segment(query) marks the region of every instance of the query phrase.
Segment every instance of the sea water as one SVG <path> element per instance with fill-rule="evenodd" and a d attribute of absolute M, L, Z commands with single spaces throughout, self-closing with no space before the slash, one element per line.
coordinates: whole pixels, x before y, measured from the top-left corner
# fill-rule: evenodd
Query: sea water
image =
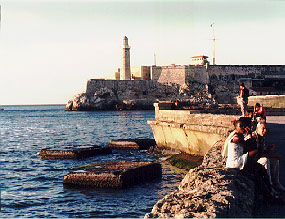
<path fill-rule="evenodd" d="M 146 120 L 154 120 L 154 111 L 107 111 L 85 112 L 74 112 L 64 111 L 64 105 L 34 105 L 32 106 L 4 106 L 0 113 L 0 129 L 1 137 L 0 141 L 1 201 L 0 205 L 1 209 L 0 217 L 65 217 L 78 218 L 89 217 L 98 218 L 106 217 L 135 218 L 142 217 L 151 210 L 154 204 L 161 198 L 172 191 L 176 190 L 185 173 L 174 168 L 162 161 L 163 173 L 162 178 L 134 186 L 128 189 L 118 189 L 120 190 L 88 188 L 75 189 L 65 187 L 62 182 L 64 176 L 74 167 L 95 162 L 124 160 L 133 161 L 158 161 L 159 158 L 145 152 L 129 150 L 116 150 L 111 154 L 97 156 L 82 160 L 41 160 L 38 153 L 42 148 L 53 147 L 87 145 L 96 145 L 105 147 L 111 139 L 146 138 L 154 138 L 151 129 Z"/>

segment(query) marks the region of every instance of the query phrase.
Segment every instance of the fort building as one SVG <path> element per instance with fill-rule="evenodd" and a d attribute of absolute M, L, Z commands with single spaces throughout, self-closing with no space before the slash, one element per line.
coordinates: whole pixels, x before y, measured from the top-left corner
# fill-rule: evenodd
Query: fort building
<path fill-rule="evenodd" d="M 194 56 L 190 58 L 192 58 L 192 62 L 191 64 L 196 66 L 197 65 L 204 65 L 209 64 L 209 61 L 207 60 L 208 56 L 202 55 L 200 56 Z"/>
<path fill-rule="evenodd" d="M 250 90 L 252 95 L 279 94 L 285 94 L 285 65 L 211 65 L 207 59 L 208 57 L 204 55 L 196 56 L 191 57 L 191 64 L 181 65 L 171 64 L 167 66 L 159 66 L 155 65 L 149 66 L 130 66 L 130 47 L 128 43 L 128 39 L 125 35 L 123 39 L 122 54 L 122 67 L 115 74 L 115 80 L 153 80 L 161 83 L 182 85 L 190 81 L 193 81 L 205 84 L 209 84 L 213 81 L 224 81 L 228 84 L 225 86 L 234 86 L 233 90 L 238 90 L 238 83 L 243 82 Z"/>

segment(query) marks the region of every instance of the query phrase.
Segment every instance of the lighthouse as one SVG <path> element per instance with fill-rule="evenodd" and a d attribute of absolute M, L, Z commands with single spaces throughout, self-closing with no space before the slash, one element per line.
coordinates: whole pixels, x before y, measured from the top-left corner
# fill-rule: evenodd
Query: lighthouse
<path fill-rule="evenodd" d="M 122 54 L 122 65 L 120 73 L 120 79 L 123 80 L 131 80 L 130 60 L 130 46 L 128 44 L 128 39 L 125 35 L 123 39 Z"/>

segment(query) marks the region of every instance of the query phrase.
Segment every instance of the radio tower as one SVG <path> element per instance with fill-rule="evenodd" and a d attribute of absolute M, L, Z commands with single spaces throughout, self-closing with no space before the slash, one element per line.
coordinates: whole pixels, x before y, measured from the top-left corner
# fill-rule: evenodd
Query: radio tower
<path fill-rule="evenodd" d="M 211 25 L 213 32 L 213 39 L 212 37 L 213 43 L 213 65 L 215 65 L 215 40 L 216 42 L 214 27 L 214 23 L 211 24 Z"/>

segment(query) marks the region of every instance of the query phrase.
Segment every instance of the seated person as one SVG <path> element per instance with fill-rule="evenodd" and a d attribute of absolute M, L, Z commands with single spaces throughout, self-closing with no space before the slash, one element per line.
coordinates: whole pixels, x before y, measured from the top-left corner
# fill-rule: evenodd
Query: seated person
<path fill-rule="evenodd" d="M 238 120 L 234 123 L 235 129 L 235 131 L 231 133 L 230 138 L 228 142 L 227 149 L 227 156 L 226 167 L 229 168 L 237 168 L 241 170 L 244 169 L 245 165 L 247 162 L 248 158 L 256 155 L 257 154 L 257 150 L 250 151 L 246 153 L 244 153 L 244 138 L 243 136 L 246 132 L 246 127 L 243 121 L 242 120 Z"/>
<path fill-rule="evenodd" d="M 244 125 L 245 131 L 243 134 L 244 136 L 244 138 L 250 138 L 246 136 L 249 134 L 251 139 L 251 129 L 250 131 L 251 123 L 251 118 L 247 117 L 240 117 L 239 120 L 235 120 L 231 121 L 234 125 L 238 121 L 242 123 Z M 235 128 L 229 135 L 225 141 L 221 152 L 223 157 L 226 157 L 228 154 L 228 145 L 231 140 L 232 140 L 233 136 L 237 134 L 237 132 Z"/>
<path fill-rule="evenodd" d="M 280 184 L 279 177 L 279 160 L 281 159 L 281 155 L 277 154 L 272 154 L 272 152 L 275 148 L 275 145 L 271 145 L 267 147 L 265 144 L 265 136 L 267 132 L 267 128 L 265 122 L 261 122 L 257 124 L 256 131 L 252 133 L 252 137 L 255 141 L 255 144 L 257 149 L 260 156 L 260 157 L 257 162 L 264 166 L 264 167 L 267 171 L 269 178 L 270 183 L 271 185 L 276 191 L 284 193 L 285 192 L 285 188 Z"/>
<path fill-rule="evenodd" d="M 261 119 L 265 121 L 266 121 L 266 115 L 264 107 L 263 107 L 258 103 L 256 103 L 254 107 L 254 112 L 253 112 L 255 119 L 256 117 L 256 119 L 258 123 Z"/>
<path fill-rule="evenodd" d="M 267 172 L 263 166 L 257 162 L 260 156 L 260 151 L 256 148 L 250 147 L 252 148 L 246 147 L 246 143 L 244 140 L 244 135 L 251 135 L 248 133 L 249 127 L 246 127 L 246 122 L 241 118 L 234 123 L 236 129 L 231 133 L 229 138 L 227 147 L 224 147 L 224 149 L 227 148 L 227 155 L 226 168 L 237 168 L 241 170 L 241 173 L 253 178 L 252 179 L 256 182 L 256 187 L 262 195 L 268 198 L 273 201 L 277 199 L 278 197 L 274 191 L 270 182 Z M 249 148 L 251 150 L 245 150 Z"/>

